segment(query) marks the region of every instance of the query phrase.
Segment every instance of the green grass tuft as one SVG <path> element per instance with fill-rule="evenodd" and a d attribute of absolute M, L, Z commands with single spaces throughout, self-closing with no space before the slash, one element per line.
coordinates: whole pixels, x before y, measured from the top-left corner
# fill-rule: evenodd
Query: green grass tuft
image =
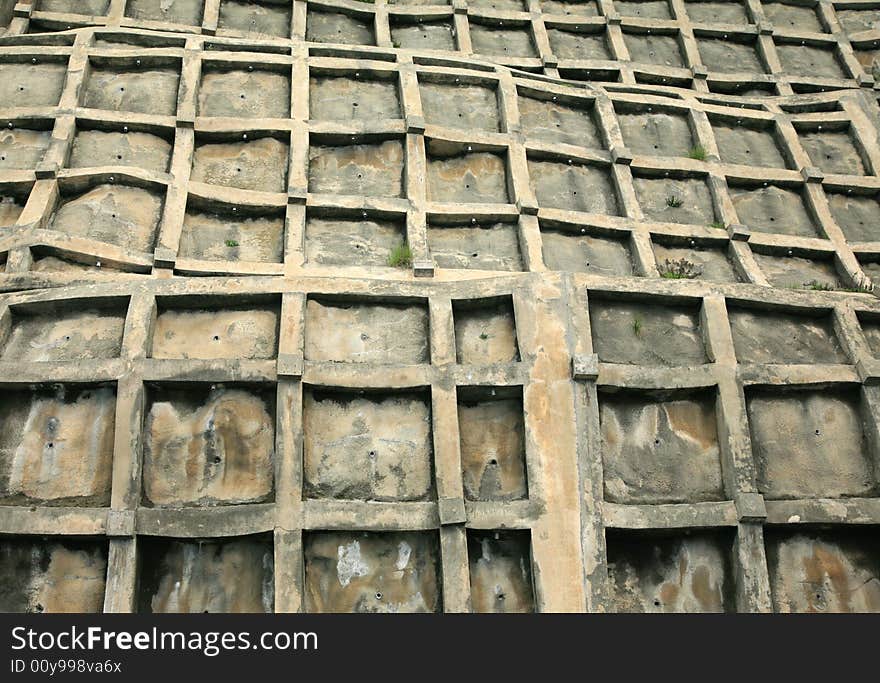
<path fill-rule="evenodd" d="M 706 160 L 707 153 L 704 147 L 700 145 L 695 145 L 690 149 L 689 153 L 689 157 L 692 159 L 704 161 Z"/>
<path fill-rule="evenodd" d="M 388 257 L 388 265 L 391 267 L 398 267 L 405 268 L 412 265 L 412 253 L 408 244 L 404 242 L 396 246 Z"/>
<path fill-rule="evenodd" d="M 228 247 L 237 247 L 239 246 L 239 242 L 235 240 L 230 239 L 226 239 L 228 240 L 225 240 L 225 245 Z"/>
<path fill-rule="evenodd" d="M 666 203 L 667 207 L 673 208 L 677 208 L 683 206 L 683 201 L 679 198 L 673 195 L 671 195 L 666 197 Z"/>

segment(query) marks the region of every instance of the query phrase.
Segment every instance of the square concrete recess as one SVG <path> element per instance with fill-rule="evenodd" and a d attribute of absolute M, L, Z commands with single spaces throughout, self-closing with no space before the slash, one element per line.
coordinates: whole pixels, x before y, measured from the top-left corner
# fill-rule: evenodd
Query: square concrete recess
<path fill-rule="evenodd" d="M 862 496 L 876 495 L 877 486 L 870 448 L 863 432 L 863 411 L 858 389 L 814 388 L 789 390 L 754 387 L 746 390 L 746 398 L 751 431 L 752 449 L 758 471 L 758 488 L 768 499 Z"/>
<path fill-rule="evenodd" d="M 646 219 L 655 222 L 675 223 L 710 226 L 716 222 L 716 216 L 712 194 L 705 177 L 659 178 L 641 177 L 635 176 L 633 182 L 636 196 Z"/>
<path fill-rule="evenodd" d="M 830 313 L 820 317 L 788 314 L 775 310 L 765 310 L 734 307 L 729 307 L 729 318 L 738 363 L 811 364 L 845 364 L 850 361 L 837 340 Z"/>
<path fill-rule="evenodd" d="M 609 578 L 612 591 L 612 604 L 615 612 L 632 613 L 711 613 L 735 611 L 736 578 L 733 569 L 733 534 L 729 529 L 691 532 L 651 532 L 610 529 L 606 532 Z"/>
<path fill-rule="evenodd" d="M 613 5 L 614 9 L 622 16 L 655 19 L 672 19 L 671 11 L 667 0 L 614 0 Z"/>
<path fill-rule="evenodd" d="M 306 40 L 311 42 L 359 45 L 375 45 L 375 40 L 373 24 L 373 15 L 369 14 L 361 15 L 352 15 L 341 13 L 318 11 L 309 11 L 307 15 Z"/>
<path fill-rule="evenodd" d="M 518 98 L 521 127 L 528 138 L 570 144 L 588 148 L 603 149 L 607 146 L 602 141 L 602 136 L 596 123 L 593 103 L 558 103 L 551 100 L 521 96 Z"/>
<path fill-rule="evenodd" d="M 394 250 L 406 241 L 405 223 L 401 220 L 388 220 L 377 218 L 351 218 L 343 216 L 322 216 L 308 215 L 305 227 L 305 259 L 307 265 L 328 265 L 370 267 L 387 266 Z"/>
<path fill-rule="evenodd" d="M 467 539 L 472 611 L 478 613 L 528 613 L 536 611 L 531 567 L 530 531 L 525 530 L 512 530 L 494 531 L 468 530 Z"/>
<path fill-rule="evenodd" d="M 736 283 L 742 281 L 723 248 L 696 244 L 692 246 L 684 246 L 674 243 L 659 243 L 655 241 L 652 245 L 660 277 L 671 279 L 693 279 L 724 283 Z"/>
<path fill-rule="evenodd" d="M 799 137 L 801 144 L 808 155 L 813 165 L 818 167 L 826 173 L 832 174 L 867 175 L 866 169 L 849 129 L 848 130 L 826 131 L 800 132 Z"/>
<path fill-rule="evenodd" d="M 559 59 L 572 60 L 611 60 L 612 56 L 604 28 L 600 31 L 587 32 L 563 30 L 562 28 L 548 27 L 547 34 L 553 54 Z"/>
<path fill-rule="evenodd" d="M 324 120 L 347 121 L 356 120 L 373 122 L 380 120 L 401 118 L 401 107 L 398 86 L 395 80 L 366 79 L 361 78 L 312 76 L 309 81 L 309 116 L 311 120 Z"/>
<path fill-rule="evenodd" d="M 846 33 L 854 33 L 871 30 L 877 30 L 880 26 L 880 8 L 861 8 L 845 9 L 841 7 L 836 7 L 835 12 L 837 18 Z"/>
<path fill-rule="evenodd" d="M 127 0 L 125 12 L 125 16 L 142 21 L 156 21 L 180 24 L 192 26 L 201 26 L 203 17 L 204 0 L 176 0 L 160 2 L 153 0 Z"/>
<path fill-rule="evenodd" d="M 686 65 L 677 36 L 675 34 L 637 33 L 624 32 L 624 41 L 628 49 L 631 61 L 639 63 L 670 67 L 682 67 Z"/>
<path fill-rule="evenodd" d="M 305 333 L 305 359 L 311 361 L 410 365 L 430 362 L 429 351 L 429 318 L 426 302 L 417 300 L 404 302 L 343 299 L 318 299 L 310 298 L 307 303 Z"/>
<path fill-rule="evenodd" d="M 437 612 L 441 611 L 441 585 L 439 540 L 436 532 L 379 532 L 328 531 L 304 533 L 305 590 L 304 595 L 305 611 L 312 613 L 392 613 Z"/>
<path fill-rule="evenodd" d="M 204 142 L 196 145 L 190 181 L 219 186 L 266 192 L 286 192 L 287 188 L 288 155 L 289 147 L 287 143 L 271 137 L 252 139 L 232 141 Z"/>
<path fill-rule="evenodd" d="M 576 164 L 565 161 L 534 159 L 527 160 L 531 185 L 539 205 L 543 208 L 552 208 L 614 216 L 619 215 L 619 209 L 616 190 L 611 177 L 610 169 L 606 166 L 590 164 Z"/>
<path fill-rule="evenodd" d="M 758 127 L 724 122 L 720 120 L 713 120 L 712 126 L 721 161 L 725 163 L 774 168 L 787 168 L 788 164 L 782 154 L 772 126 Z"/>
<path fill-rule="evenodd" d="M 666 305 L 662 302 L 650 300 L 634 302 L 598 299 L 593 298 L 589 305 L 594 348 L 601 362 L 630 364 L 634 365 L 687 366 L 708 363 L 700 322 L 698 306 Z"/>
<path fill-rule="evenodd" d="M 168 172 L 172 151 L 172 144 L 169 140 L 149 133 L 137 132 L 121 132 L 79 129 L 74 138 L 68 163 L 68 168 L 83 168 L 116 166 L 135 167 L 161 174 Z"/>
<path fill-rule="evenodd" d="M 623 239 L 613 237 L 587 234 L 585 229 L 579 230 L 556 229 L 542 225 L 541 230 L 543 258 L 546 267 L 551 270 L 593 273 L 610 277 L 624 277 L 633 275 L 632 259 L 627 242 Z"/>
<path fill-rule="evenodd" d="M 291 31 L 291 8 L 290 4 L 267 1 L 263 2 L 236 0 L 221 0 L 218 24 L 218 28 L 237 32 L 274 37 L 289 38 Z"/>
<path fill-rule="evenodd" d="M 51 106 L 57 105 L 61 97 L 67 75 L 67 62 L 38 60 L 38 64 L 11 62 L 0 63 L 0 99 L 6 108 Z"/>
<path fill-rule="evenodd" d="M 682 391 L 668 392 L 623 390 L 613 392 L 604 390 L 599 396 L 599 407 L 605 480 L 604 494 L 606 501 L 629 504 L 692 503 L 724 499 L 714 391 L 686 392 Z"/>
<path fill-rule="evenodd" d="M 144 503 L 159 507 L 209 506 L 270 501 L 273 492 L 274 470 L 275 409 L 274 388 L 193 384 L 181 385 L 168 384 L 148 387 L 144 434 Z"/>
<path fill-rule="evenodd" d="M 870 350 L 873 356 L 880 357 L 880 317 L 871 316 L 862 314 L 858 316 L 862 330 L 869 345 Z"/>
<path fill-rule="evenodd" d="M 709 1 L 696 1 L 686 0 L 685 5 L 687 14 L 692 22 L 714 24 L 720 23 L 737 25 L 752 23 L 747 13 L 745 3 L 741 0 Z"/>
<path fill-rule="evenodd" d="M 707 67 L 710 72 L 729 73 L 765 73 L 766 69 L 758 52 L 754 38 L 741 40 L 726 40 L 704 37 L 697 35 L 697 43 L 702 63 Z"/>
<path fill-rule="evenodd" d="M 508 189 L 506 156 L 502 153 L 483 151 L 466 151 L 472 147 L 431 140 L 427 146 L 427 201 L 449 203 L 508 203 L 510 199 Z"/>
<path fill-rule="evenodd" d="M 96 109 L 168 116 L 174 116 L 177 111 L 177 105 L 179 78 L 179 67 L 153 65 L 132 69 L 127 62 L 115 64 L 111 62 L 98 64 L 93 63 L 86 79 L 85 92 L 82 98 L 82 106 Z"/>
<path fill-rule="evenodd" d="M 543 13 L 548 14 L 553 14 L 583 16 L 599 16 L 598 6 L 596 0 L 540 0 L 539 4 Z"/>
<path fill-rule="evenodd" d="M 473 51 L 478 55 L 509 59 L 536 58 L 538 55 L 532 40 L 530 25 L 526 24 L 497 28 L 481 24 L 471 20 L 469 25 Z"/>
<path fill-rule="evenodd" d="M 848 242 L 857 242 L 880 241 L 880 204 L 875 196 L 866 196 L 832 193 L 825 193 L 834 221 L 841 228 Z"/>
<path fill-rule="evenodd" d="M 808 528 L 794 532 L 778 527 L 765 527 L 764 534 L 773 608 L 775 612 L 790 613 L 880 613 L 880 546 L 877 527 L 848 528 L 837 526 L 819 530 Z"/>
<path fill-rule="evenodd" d="M 487 364 L 516 362 L 520 360 L 513 303 L 511 297 L 494 297 L 496 298 L 453 301 L 453 313 L 457 363 L 462 364 Z"/>
<path fill-rule="evenodd" d="M 758 232 L 782 234 L 805 237 L 819 237 L 816 223 L 808 210 L 800 187 L 791 188 L 774 185 L 766 185 L 762 187 L 729 186 L 729 194 L 740 222 L 749 228 Z"/>
<path fill-rule="evenodd" d="M 158 191 L 129 186 L 103 184 L 78 194 L 65 195 L 63 191 L 57 207 L 49 220 L 48 229 L 59 231 L 68 235 L 116 245 L 125 249 L 146 252 L 152 251 L 161 218 L 164 197 Z"/>
<path fill-rule="evenodd" d="M 36 3 L 38 11 L 68 14 L 76 14 L 92 16 L 103 16 L 107 14 L 111 0 L 40 0 Z"/>
<path fill-rule="evenodd" d="M 113 455 L 116 397 L 113 387 L 59 386 L 53 389 L 8 389 L 0 393 L 0 500 L 5 505 L 24 505 L 31 504 L 99 507 L 109 505 Z"/>
<path fill-rule="evenodd" d="M 509 271 L 521 271 L 525 270 L 520 250 L 519 239 L 519 229 L 517 223 L 490 223 L 486 224 L 456 225 L 429 225 L 427 233 L 429 249 L 436 265 L 440 268 Z"/>
<path fill-rule="evenodd" d="M 762 272 L 773 286 L 789 288 L 800 288 L 816 290 L 832 290 L 840 287 L 840 281 L 833 262 L 829 260 L 820 260 L 795 256 L 787 256 L 780 254 L 767 254 L 754 252 L 754 257 Z"/>
<path fill-rule="evenodd" d="M 139 585 L 137 597 L 139 613 L 251 613 L 272 612 L 274 603 L 274 554 L 271 536 L 245 536 L 225 539 L 194 539 L 142 538 L 139 542 Z"/>
<path fill-rule="evenodd" d="M 820 78 L 845 79 L 849 77 L 838 60 L 835 47 L 815 47 L 810 45 L 790 44 L 776 44 L 776 51 L 784 73 L 813 79 Z"/>
<path fill-rule="evenodd" d="M 14 128 L 0 130 L 0 170 L 33 170 L 43 158 L 51 142 L 51 130 L 35 130 L 24 128 Z"/>
<path fill-rule="evenodd" d="M 768 21 L 772 23 L 775 28 L 789 30 L 799 33 L 809 32 L 821 33 L 826 32 L 818 17 L 816 5 L 810 6 L 803 6 L 781 2 L 763 2 L 761 4 L 764 14 Z"/>
<path fill-rule="evenodd" d="M 391 14 L 390 21 L 390 29 L 393 46 L 406 49 L 452 51 L 456 50 L 455 34 L 453 21 L 445 20 L 423 21 L 420 16 L 415 22 L 410 18 L 401 18 Z M 431 1 L 426 4 L 438 4 L 437 2 Z"/>
<path fill-rule="evenodd" d="M 198 115 L 206 117 L 267 118 L 288 118 L 290 113 L 290 78 L 289 73 L 250 68 L 242 69 L 216 68 L 205 64 L 203 69 L 198 98 Z"/>
<path fill-rule="evenodd" d="M 423 80 L 420 84 L 420 90 L 422 105 L 426 122 L 431 124 L 466 130 L 481 130 L 497 132 L 499 128 L 498 94 L 495 88 L 481 85 L 457 85 Z"/>
<path fill-rule="evenodd" d="M 631 111 L 622 111 L 616 114 L 626 147 L 636 155 L 661 156 L 688 156 L 694 147 L 694 140 L 687 114 L 667 112 L 649 112 L 645 110 Z"/>
<path fill-rule="evenodd" d="M 245 306 L 191 308 L 171 300 L 167 306 L 161 302 L 153 331 L 150 357 L 160 359 L 268 359 L 277 357 L 279 306 L 270 304 Z"/>
<path fill-rule="evenodd" d="M 48 538 L 20 537 L 1 537 L 0 542 L 0 575 L 6 577 L 0 586 L 0 611 L 7 613 L 99 613 L 103 610 L 107 564 L 107 541 L 70 539 L 55 541 Z"/>
<path fill-rule="evenodd" d="M 432 470 L 433 455 L 430 396 L 426 391 L 380 392 L 325 391 L 311 389 L 305 392 L 303 403 L 303 457 L 304 495 L 309 498 L 386 501 L 414 501 L 435 499 Z"/>
<path fill-rule="evenodd" d="M 308 190 L 313 193 L 370 196 L 401 197 L 403 192 L 404 148 L 401 141 L 393 139 L 372 143 L 331 146 L 311 145 L 309 151 Z"/>
<path fill-rule="evenodd" d="M 13 307 L 9 332 L 3 336 L 2 361 L 41 362 L 74 361 L 116 358 L 121 352 L 126 312 L 126 303 L 122 301 L 110 306 L 96 307 L 82 300 L 66 299 L 56 305 L 47 305 L 35 307 Z"/>
<path fill-rule="evenodd" d="M 221 205 L 213 207 L 191 200 L 186 211 L 177 253 L 178 257 L 215 261 L 273 263 L 283 262 L 284 248 L 285 220 L 282 213 L 270 213 L 245 207 L 233 207 Z"/>
<path fill-rule="evenodd" d="M 524 499 L 528 494 L 525 457 L 525 435 L 522 387 L 459 387 L 457 391 L 460 447 L 465 497 L 470 500 L 501 501 Z"/>

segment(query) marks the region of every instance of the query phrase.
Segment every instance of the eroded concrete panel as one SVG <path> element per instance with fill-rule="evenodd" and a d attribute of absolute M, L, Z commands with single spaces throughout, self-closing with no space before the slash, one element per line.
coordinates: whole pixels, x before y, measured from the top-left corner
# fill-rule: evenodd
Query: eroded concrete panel
<path fill-rule="evenodd" d="M 246 140 L 239 142 L 208 143 L 197 146 L 193 158 L 193 164 L 191 176 L 192 181 L 227 187 L 266 192 L 286 192 L 288 145 L 274 138 L 265 137 L 254 140 Z"/>
<path fill-rule="evenodd" d="M 677 263 L 685 266 L 689 279 L 696 279 L 722 283 L 736 283 L 742 281 L 730 259 L 723 249 L 695 245 L 691 247 L 683 247 L 654 243 L 653 247 L 655 258 L 661 277 L 671 278 L 676 274 L 682 272 Z"/>
<path fill-rule="evenodd" d="M 758 471 L 758 486 L 767 498 L 794 498 L 858 496 L 875 495 L 877 488 L 876 474 L 868 459 L 861 415 L 861 404 L 858 394 L 851 390 L 830 389 L 789 391 L 752 389 L 746 395 L 753 453 Z"/>
<path fill-rule="evenodd" d="M 93 130 L 83 130 L 78 132 L 74 139 L 68 164 L 69 168 L 80 168 L 114 166 L 138 167 L 157 173 L 164 173 L 168 171 L 172 150 L 171 143 L 155 135 L 135 132 L 126 133 L 108 132 Z"/>
<path fill-rule="evenodd" d="M 693 135 L 686 115 L 661 112 L 651 113 L 641 111 L 637 113 L 619 113 L 617 117 L 621 132 L 626 146 L 635 154 L 657 156 L 679 156 L 686 157 L 694 146 Z"/>
<path fill-rule="evenodd" d="M 530 544 L 528 532 L 518 531 L 486 532 L 473 530 L 468 533 L 468 550 L 471 590 L 471 602 L 473 611 L 479 613 L 524 613 L 536 611 L 532 581 Z"/>
<path fill-rule="evenodd" d="M 346 362 L 351 363 L 414 364 L 429 363 L 428 312 L 425 304 L 375 304 L 351 301 L 322 301 L 311 299 L 307 303 L 305 338 L 305 359 L 313 361 Z"/>
<path fill-rule="evenodd" d="M 424 395 L 410 393 L 360 396 L 351 394 L 310 391 L 305 395 L 303 412 L 305 493 L 308 497 L 390 501 L 425 500 L 433 496 L 431 419 L 430 403 Z"/>
<path fill-rule="evenodd" d="M 370 45 L 375 44 L 371 15 L 353 16 L 348 14 L 319 11 L 309 11 L 307 17 L 306 40 L 321 43 L 336 43 L 358 45 Z"/>
<path fill-rule="evenodd" d="M 740 41 L 705 38 L 700 37 L 697 41 L 699 51 L 703 64 L 711 71 L 726 73 L 766 73 L 763 61 L 759 55 L 754 40 L 739 42 Z"/>
<path fill-rule="evenodd" d="M 344 146 L 311 146 L 309 154 L 308 190 L 314 193 L 371 196 L 400 197 L 403 190 L 404 148 L 400 140 L 387 140 L 382 143 Z"/>
<path fill-rule="evenodd" d="M 612 277 L 633 275 L 632 259 L 628 245 L 622 240 L 615 238 L 573 233 L 542 228 L 543 259 L 547 268 L 553 270 L 594 273 Z"/>
<path fill-rule="evenodd" d="M 158 2 L 154 0 L 127 0 L 125 14 L 129 17 L 140 20 L 165 22 L 197 26 L 202 24 L 204 0 L 162 0 Z"/>
<path fill-rule="evenodd" d="M 466 130 L 476 129 L 495 132 L 499 130 L 499 117 L 497 92 L 492 88 L 476 85 L 455 85 L 442 83 L 422 82 L 420 86 L 421 100 L 426 123 Z"/>
<path fill-rule="evenodd" d="M 291 26 L 291 6 L 278 3 L 261 2 L 237 0 L 221 0 L 218 28 L 248 34 L 255 34 L 261 36 L 286 38 L 290 36 Z"/>
<path fill-rule="evenodd" d="M 516 325 L 512 302 L 508 299 L 490 299 L 453 302 L 455 339 L 457 362 L 463 364 L 485 364 L 513 362 L 519 360 Z"/>
<path fill-rule="evenodd" d="M 54 106 L 59 102 L 67 75 L 67 62 L 50 62 L 33 64 L 9 62 L 0 64 L 0 100 L 10 107 L 25 107 Z"/>
<path fill-rule="evenodd" d="M 24 128 L 13 128 L 0 130 L 0 169 L 16 170 L 33 169 L 43 158 L 51 141 L 51 131 L 32 130 Z"/>
<path fill-rule="evenodd" d="M 386 613 L 434 612 L 440 609 L 439 543 L 435 532 L 396 532 L 382 533 L 360 532 L 314 532 L 305 536 L 305 603 L 307 612 L 331 612 L 342 613 L 361 612 Z"/>
<path fill-rule="evenodd" d="M 600 398 L 600 418 L 602 437 L 602 452 L 605 474 L 605 498 L 612 502 L 634 504 L 678 503 L 724 499 L 714 397 L 707 394 L 667 396 L 626 391 L 618 394 L 604 393 Z"/>
<path fill-rule="evenodd" d="M 312 77 L 310 81 L 309 98 L 309 115 L 311 120 L 324 120 L 347 121 L 353 120 L 372 121 L 379 119 L 399 119 L 402 115 L 397 83 L 392 80 L 373 80 L 342 77 Z"/>
<path fill-rule="evenodd" d="M 519 105 L 521 128 L 531 138 L 559 142 L 600 149 L 605 148 L 591 107 L 559 104 L 553 101 L 520 96 Z"/>
<path fill-rule="evenodd" d="M 429 144 L 427 184 L 428 201 L 462 203 L 509 203 L 506 161 L 500 154 L 485 152 L 466 153 L 452 156 L 448 155 L 433 155 Z"/>
<path fill-rule="evenodd" d="M 825 290 L 832 290 L 840 286 L 840 280 L 833 262 L 829 260 L 823 261 L 797 256 L 787 256 L 783 254 L 766 254 L 755 252 L 754 257 L 761 270 L 772 285 L 777 287 Z"/>
<path fill-rule="evenodd" d="M 849 132 L 845 131 L 832 131 L 801 133 L 798 137 L 813 164 L 825 172 L 830 174 L 834 173 L 854 175 L 866 175 L 866 169 L 861 156 Z"/>
<path fill-rule="evenodd" d="M 800 191 L 772 185 L 755 189 L 736 187 L 730 187 L 729 192 L 740 221 L 751 229 L 761 232 L 782 234 L 807 237 L 817 237 L 817 230 L 814 222 L 807 210 Z"/>
<path fill-rule="evenodd" d="M 272 611 L 274 602 L 274 560 L 271 542 L 257 536 L 233 539 L 180 541 L 163 539 L 142 539 L 140 574 L 139 612 L 144 613 L 259 613 Z"/>
<path fill-rule="evenodd" d="M 828 317 L 818 318 L 790 315 L 775 311 L 761 311 L 748 309 L 730 308 L 729 313 L 732 334 L 738 361 L 742 363 L 779 363 L 804 364 L 847 363 L 848 359 L 834 334 L 832 321 Z"/>
<path fill-rule="evenodd" d="M 87 80 L 82 102 L 84 107 L 115 111 L 172 116 L 176 114 L 179 80 L 179 72 L 175 69 L 145 69 L 134 71 L 117 70 L 107 67 L 93 65 Z"/>
<path fill-rule="evenodd" d="M 155 506 L 213 505 L 259 502 L 267 499 L 273 491 L 274 429 L 274 402 L 267 392 L 247 389 L 215 387 L 208 389 L 198 385 L 191 388 L 161 387 L 150 390 L 150 401 L 145 423 L 144 448 L 144 495 Z"/>
<path fill-rule="evenodd" d="M 305 232 L 305 258 L 307 264 L 319 265 L 372 266 L 387 266 L 391 255 L 397 247 L 405 242 L 405 227 L 401 222 L 382 220 L 335 218 L 322 218 L 309 216 L 306 221 Z"/>
<path fill-rule="evenodd" d="M 696 613 L 734 611 L 733 597 L 735 580 L 732 570 L 732 542 L 729 534 L 718 532 L 701 532 L 685 535 L 651 535 L 639 532 L 619 532 L 615 530 L 607 533 L 609 579 L 613 592 L 612 602 L 616 612 L 639 613 Z"/>
<path fill-rule="evenodd" d="M 652 221 L 709 226 L 714 223 L 716 219 L 712 195 L 706 180 L 702 178 L 658 178 L 634 177 L 633 182 L 638 200 L 645 218 Z"/>
<path fill-rule="evenodd" d="M 13 315 L 12 330 L 0 356 L 5 361 L 41 362 L 48 361 L 67 361 L 118 358 L 121 349 L 125 319 L 125 310 L 121 309 L 98 309 L 79 311 L 48 310 L 34 314 Z"/>
<path fill-rule="evenodd" d="M 597 165 L 584 165 L 555 161 L 530 159 L 528 163 L 531 184 L 539 205 L 543 207 L 608 215 L 619 215 L 619 210 L 616 192 L 607 169 Z"/>
<path fill-rule="evenodd" d="M 847 194 L 826 193 L 829 206 L 835 221 L 842 230 L 847 240 L 853 242 L 880 241 L 880 207 L 875 197 L 866 197 Z"/>
<path fill-rule="evenodd" d="M 548 26 L 547 31 L 549 41 L 554 54 L 561 59 L 593 60 L 610 60 L 612 57 L 604 31 L 599 33 L 590 32 L 568 31 L 557 28 L 552 28 Z"/>
<path fill-rule="evenodd" d="M 116 399 L 114 390 L 108 386 L 68 390 L 5 391 L 0 400 L 0 499 L 6 504 L 26 504 L 31 501 L 55 505 L 103 506 L 109 503 L 113 453 Z"/>
<path fill-rule="evenodd" d="M 280 216 L 256 216 L 246 217 L 237 213 L 204 211 L 195 208 L 186 212 L 178 250 L 178 256 L 213 261 L 244 261 L 266 263 L 279 263 L 283 261 L 284 247 L 284 218 Z"/>
<path fill-rule="evenodd" d="M 422 21 L 420 16 L 417 23 L 392 20 L 390 28 L 393 46 L 406 49 L 454 51 L 456 46 L 454 26 L 452 21 Z M 437 0 L 427 0 L 426 4 L 437 4 Z"/>
<path fill-rule="evenodd" d="M 80 541 L 66 540 L 62 542 L 46 541 L 29 538 L 4 538 L 0 542 L 0 575 L 5 577 L 0 586 L 0 612 L 99 613 L 103 607 L 107 565 L 107 545 L 96 541 Z"/>
<path fill-rule="evenodd" d="M 290 78 L 287 74 L 263 70 L 220 70 L 203 72 L 199 89 L 198 106 L 198 115 L 208 117 L 265 118 L 288 118 L 290 111 Z"/>
<path fill-rule="evenodd" d="M 506 271 L 525 271 L 520 251 L 518 225 L 511 223 L 496 223 L 474 227 L 428 226 L 428 242 L 431 254 L 437 266 L 441 268 L 455 268 Z"/>
<path fill-rule="evenodd" d="M 177 309 L 165 310 L 158 315 L 153 332 L 152 358 L 205 359 L 236 358 L 249 359 L 262 359 L 275 357 L 277 350 L 278 310 L 230 308 L 222 310 L 193 310 Z"/>
<path fill-rule="evenodd" d="M 787 164 L 780 150 L 776 137 L 771 130 L 730 124 L 714 123 L 713 131 L 721 160 L 726 163 L 775 168 L 786 168 Z"/>

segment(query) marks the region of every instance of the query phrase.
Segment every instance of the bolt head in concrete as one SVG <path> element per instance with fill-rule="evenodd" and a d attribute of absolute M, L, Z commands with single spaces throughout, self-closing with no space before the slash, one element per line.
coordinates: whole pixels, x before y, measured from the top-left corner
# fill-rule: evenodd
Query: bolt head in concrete
<path fill-rule="evenodd" d="M 467 514 L 463 498 L 457 497 L 455 498 L 440 498 L 438 502 L 438 509 L 441 525 L 446 526 L 446 525 L 463 524 L 467 522 Z"/>
<path fill-rule="evenodd" d="M 33 9 L 33 4 L 17 3 L 13 10 L 13 16 L 20 18 L 29 18 Z"/>
<path fill-rule="evenodd" d="M 406 127 L 407 133 L 416 134 L 424 133 L 426 124 L 424 117 L 409 115 L 406 118 Z"/>
<path fill-rule="evenodd" d="M 520 212 L 526 215 L 537 215 L 539 210 L 537 202 L 534 199 L 529 198 L 517 200 L 516 205 Z"/>
<path fill-rule="evenodd" d="M 739 224 L 729 224 L 727 227 L 728 233 L 731 239 L 737 241 L 742 241 L 746 242 L 750 239 L 751 235 L 750 229 L 743 225 Z"/>
<path fill-rule="evenodd" d="M 821 183 L 824 179 L 824 173 L 817 167 L 810 166 L 802 169 L 801 174 L 805 181 L 809 183 Z"/>
<path fill-rule="evenodd" d="M 162 268 L 173 268 L 175 263 L 177 254 L 177 252 L 166 247 L 157 247 L 154 252 L 154 266 Z"/>
<path fill-rule="evenodd" d="M 457 14 L 468 14 L 468 9 L 466 0 L 453 0 L 452 4 L 454 13 Z"/>
<path fill-rule="evenodd" d="M 631 165 L 633 158 L 633 154 L 628 148 L 616 146 L 611 148 L 612 161 L 616 164 L 627 165 Z"/>
<path fill-rule="evenodd" d="M 856 370 L 861 381 L 866 385 L 875 386 L 880 384 L 880 360 L 873 358 L 860 358 L 856 364 Z"/>
<path fill-rule="evenodd" d="M 735 496 L 735 503 L 738 520 L 742 522 L 759 522 L 766 519 L 767 513 L 763 495 L 755 492 L 738 492 Z"/>
<path fill-rule="evenodd" d="M 428 260 L 414 260 L 413 265 L 413 275 L 416 277 L 426 277 L 430 278 L 434 277 L 434 265 L 432 261 Z"/>
<path fill-rule="evenodd" d="M 572 375 L 575 380 L 597 380 L 599 372 L 599 359 L 597 354 L 582 354 L 576 355 L 572 358 Z"/>
<path fill-rule="evenodd" d="M 758 27 L 758 31 L 760 35 L 772 35 L 774 31 L 774 25 L 770 22 L 759 22 Z"/>
<path fill-rule="evenodd" d="M 697 78 L 704 79 L 708 77 L 709 71 L 707 67 L 701 64 L 692 66 L 691 70 L 694 77 Z"/>

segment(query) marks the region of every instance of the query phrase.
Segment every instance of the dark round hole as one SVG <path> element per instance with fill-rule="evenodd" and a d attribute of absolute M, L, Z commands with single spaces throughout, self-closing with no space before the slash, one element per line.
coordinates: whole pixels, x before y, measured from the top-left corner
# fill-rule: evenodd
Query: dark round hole
<path fill-rule="evenodd" d="M 376 456 L 376 452 L 372 450 L 369 452 L 369 456 L 371 457 L 375 457 Z"/>
<path fill-rule="evenodd" d="M 478 257 L 478 253 L 473 253 L 472 256 L 474 258 Z"/>
<path fill-rule="evenodd" d="M 48 448 L 54 448 L 54 442 L 49 442 L 47 445 Z"/>
<path fill-rule="evenodd" d="M 215 464 L 219 464 L 221 462 L 221 458 L 218 456 L 216 456 L 213 461 L 214 461 Z"/>
<path fill-rule="evenodd" d="M 377 600 L 381 600 L 382 598 L 382 594 L 381 592 L 377 592 L 376 594 L 376 598 Z"/>
<path fill-rule="evenodd" d="M 660 600 L 658 599 L 654 599 L 653 603 L 654 605 L 659 607 L 661 604 Z"/>
<path fill-rule="evenodd" d="M 820 435 L 820 430 L 818 429 L 815 430 L 815 435 Z"/>
<path fill-rule="evenodd" d="M 655 439 L 654 444 L 655 446 L 660 445 L 660 441 L 659 439 Z"/>
<path fill-rule="evenodd" d="M 122 159 L 122 155 L 117 155 L 117 160 L 121 160 Z"/>
<path fill-rule="evenodd" d="M 43 612 L 44 610 L 44 606 L 41 604 L 39 603 L 35 605 L 35 610 L 38 612 Z"/>
<path fill-rule="evenodd" d="M 220 339 L 219 335 L 214 335 L 213 338 L 214 341 L 219 341 Z"/>
<path fill-rule="evenodd" d="M 497 459 L 492 458 L 489 462 L 490 465 L 497 465 Z"/>

